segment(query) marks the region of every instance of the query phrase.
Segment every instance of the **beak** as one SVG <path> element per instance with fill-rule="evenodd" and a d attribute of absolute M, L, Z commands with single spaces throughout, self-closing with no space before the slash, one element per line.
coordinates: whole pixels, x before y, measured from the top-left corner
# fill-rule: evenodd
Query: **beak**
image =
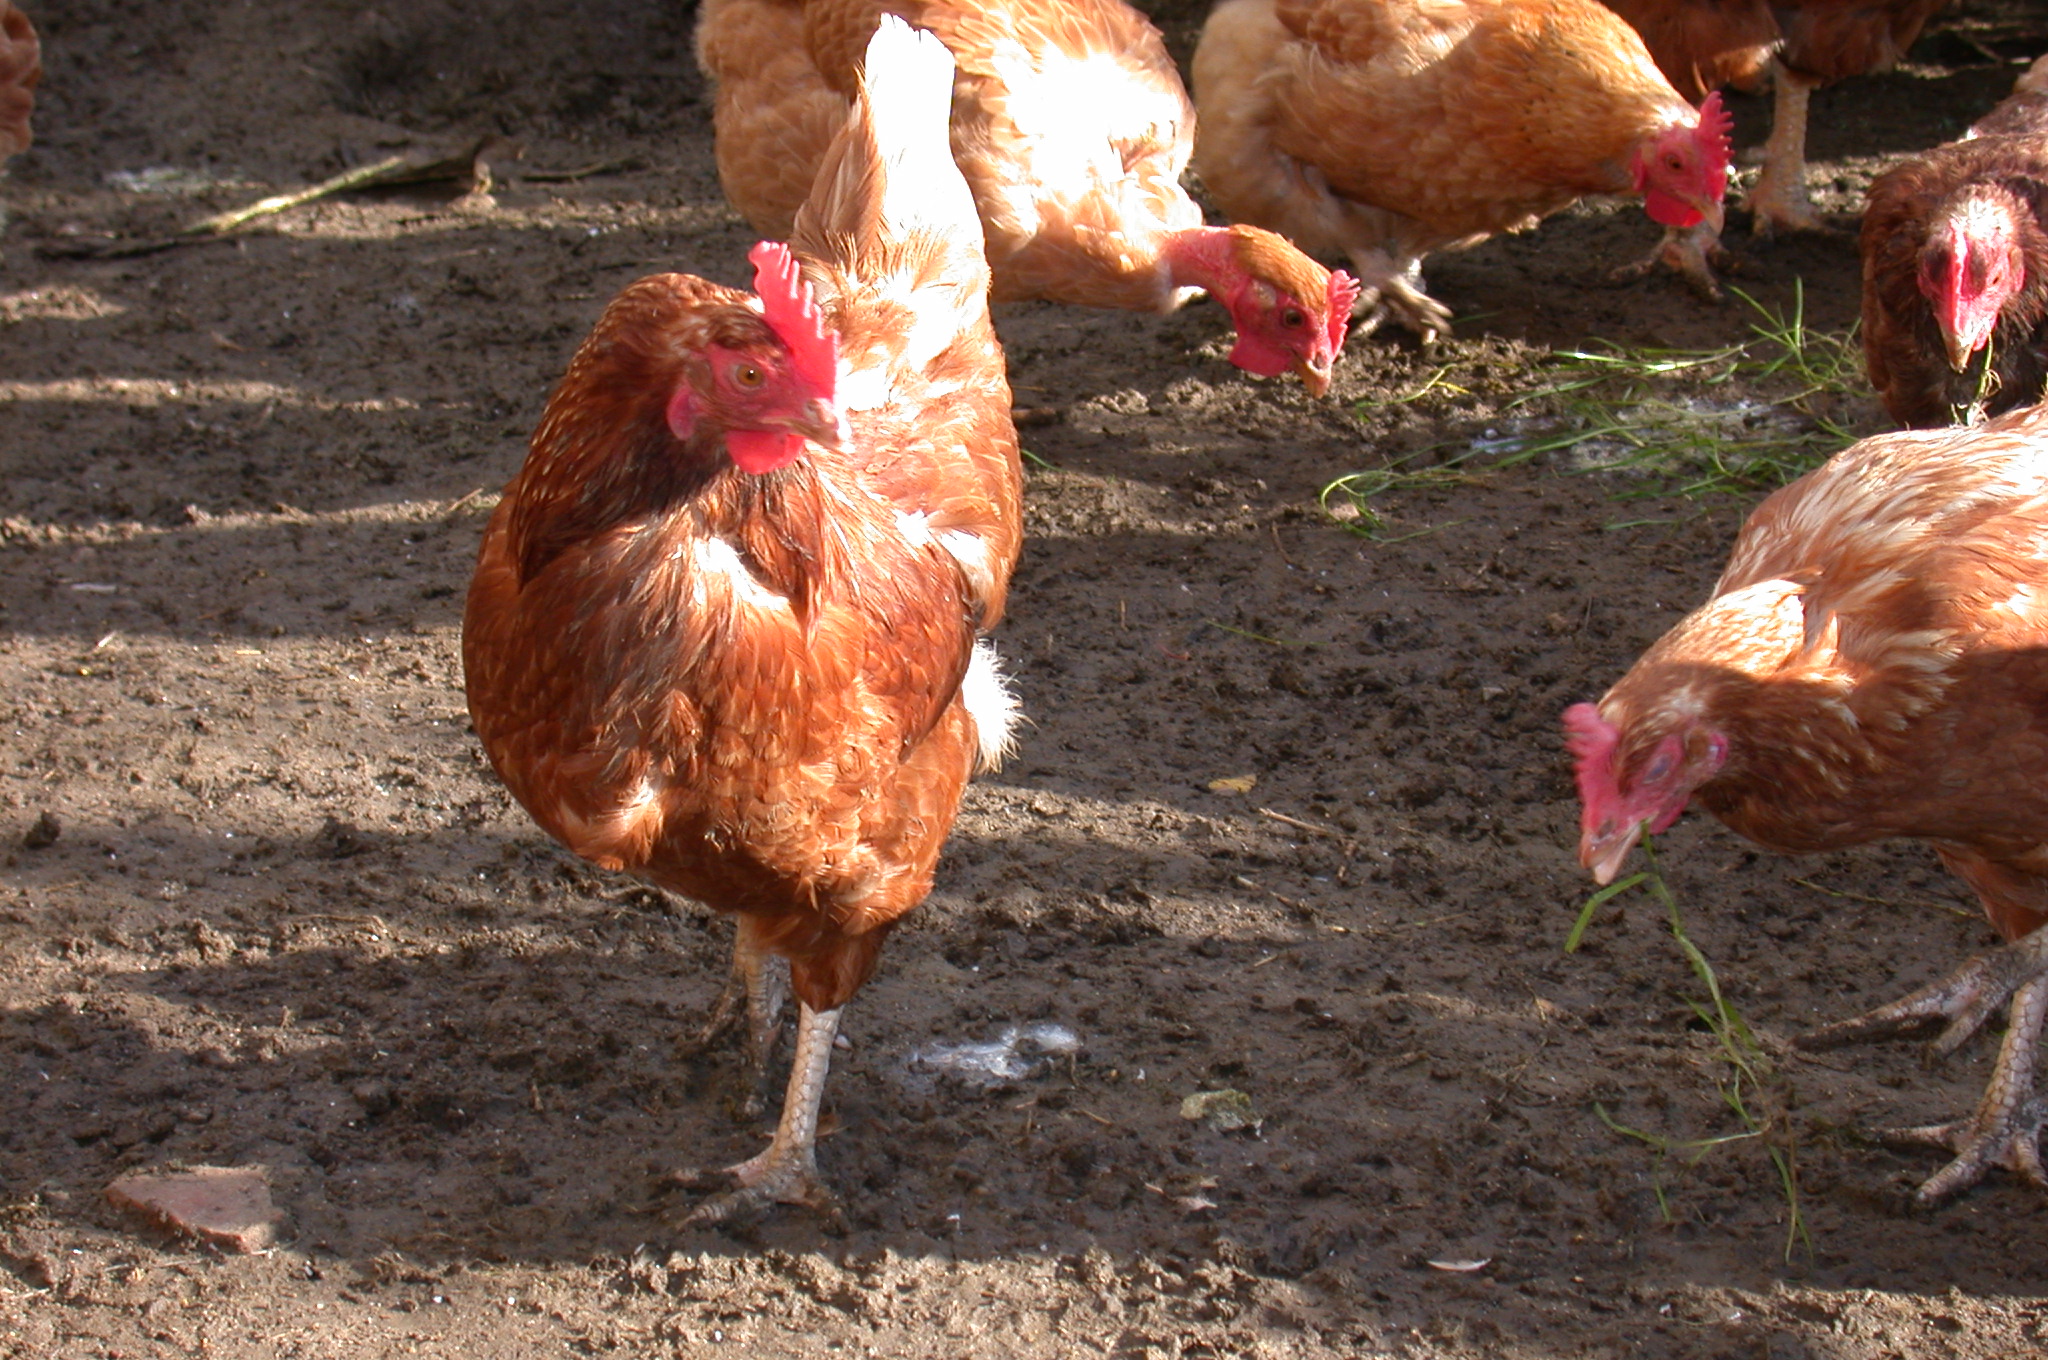
<path fill-rule="evenodd" d="M 1617 877 L 1628 855 L 1639 839 L 1643 828 L 1641 820 L 1619 827 L 1606 822 L 1596 831 L 1582 833 L 1578 855 L 1581 865 L 1591 871 L 1597 885 L 1606 886 Z"/>
<path fill-rule="evenodd" d="M 1332 376 L 1332 360 L 1330 356 L 1305 356 L 1296 361 L 1294 368 L 1311 396 L 1319 399 L 1325 396 L 1331 384 Z"/>
<path fill-rule="evenodd" d="M 1983 345 L 1972 336 L 1961 333 L 1944 326 L 1942 330 L 1947 358 L 1953 371 L 1959 374 L 1965 373 L 1978 349 Z"/>
<path fill-rule="evenodd" d="M 807 403 L 801 415 L 790 421 L 788 429 L 831 451 L 842 452 L 851 445 L 850 429 L 844 416 L 832 401 L 822 398 L 817 398 Z"/>
<path fill-rule="evenodd" d="M 1724 204 L 1718 199 L 1709 200 L 1702 198 L 1694 200 L 1694 204 L 1701 213 L 1706 223 L 1718 238 L 1723 229 L 1725 221 Z"/>

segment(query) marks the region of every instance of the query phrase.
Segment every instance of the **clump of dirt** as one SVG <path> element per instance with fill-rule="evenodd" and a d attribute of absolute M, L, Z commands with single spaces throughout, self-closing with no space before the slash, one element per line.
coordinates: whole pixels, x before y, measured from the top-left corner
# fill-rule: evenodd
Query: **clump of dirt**
<path fill-rule="evenodd" d="M 1555 726 L 1704 594 L 1754 493 L 1616 500 L 1655 486 L 1554 458 L 1496 466 L 1555 350 L 1590 342 L 1712 348 L 1746 339 L 1754 311 L 1699 302 L 1673 281 L 1601 282 L 1656 235 L 1641 213 L 1596 204 L 1430 267 L 1432 291 L 1465 319 L 1438 353 L 1384 335 L 1353 347 L 1328 403 L 1230 368 L 1222 313 L 1204 303 L 1167 319 L 1019 305 L 1000 315 L 1032 453 L 1028 548 L 1001 640 L 1032 721 L 1017 761 L 972 789 L 934 894 L 849 1011 L 820 1156 L 849 1208 L 844 1232 L 794 1212 L 725 1233 L 679 1232 L 673 1172 L 750 1154 L 763 1132 L 734 1118 L 736 1063 L 676 1053 L 724 974 L 725 926 L 564 856 L 506 800 L 465 727 L 456 631 L 479 528 L 578 337 L 620 285 L 667 267 L 740 282 L 750 235 L 719 197 L 686 10 L 615 3 L 172 8 L 89 0 L 48 10 L 38 147 L 12 164 L 0 250 L 0 436 L 11 453 L 0 501 L 0 844 L 0 1355 L 744 1354 L 769 1355 L 2015 1356 L 2048 1346 L 2048 1308 L 2020 1251 L 2041 1218 L 2039 1192 L 2002 1175 L 1931 1217 L 1904 1210 L 1929 1160 L 1879 1148 L 1858 1131 L 1949 1116 L 1977 1098 L 1986 1052 L 1926 1071 L 1910 1044 L 1793 1056 L 1784 1039 L 1941 974 L 1991 937 L 1960 887 L 1914 845 L 1782 861 L 1694 818 L 1666 837 L 1665 864 L 1692 933 L 1779 1065 L 1811 1251 L 1786 1254 L 1788 1202 L 1757 1139 L 1664 1156 L 1598 1117 L 1679 1142 L 1742 1132 L 1716 1091 L 1729 1073 L 1686 1004 L 1698 985 L 1647 902 L 1609 907 L 1573 957 L 1560 944 L 1587 887 L 1571 856 L 1576 812 Z M 1822 206 L 1845 213 L 1885 158 L 1948 137 L 2001 94 L 2043 34 L 2012 6 L 1976 8 L 1901 69 L 1817 95 L 1813 141 Z M 497 135 L 491 197 L 395 191 L 302 207 L 233 240 L 126 258 L 79 247 L 145 236 L 398 150 L 450 147 Z M 288 1223 L 277 1251 L 227 1260 L 122 1216 L 102 1194 L 124 1172 L 259 1165 Z M 1853 240 L 1747 241 L 1737 282 L 1765 307 L 1841 333 L 1857 315 Z M 1444 475 L 1400 481 L 1345 524 L 1318 500 L 1332 479 L 1399 459 Z M 991 1077 L 929 1058 L 1063 1032 Z M 1182 1116 L 1189 1096 L 1231 1090 L 1249 1105 L 1237 1128 Z M 1764 101 L 1743 99 L 1741 140 L 1760 135 Z M 1183 50 L 1197 13 L 1167 15 Z"/>

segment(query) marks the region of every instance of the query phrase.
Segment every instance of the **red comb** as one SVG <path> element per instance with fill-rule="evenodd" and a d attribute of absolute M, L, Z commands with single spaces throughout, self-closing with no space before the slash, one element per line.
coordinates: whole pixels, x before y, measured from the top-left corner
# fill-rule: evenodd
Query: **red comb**
<path fill-rule="evenodd" d="M 1582 803 L 1582 829 L 1591 831 L 1607 814 L 1607 809 L 1619 799 L 1613 767 L 1613 757 L 1621 736 L 1619 729 L 1607 720 L 1593 703 L 1580 703 L 1568 707 L 1562 716 L 1567 748 L 1575 763 L 1575 780 Z"/>
<path fill-rule="evenodd" d="M 1333 358 L 1341 352 L 1348 328 L 1351 310 L 1361 292 L 1361 284 L 1345 270 L 1339 270 L 1331 273 L 1326 295 L 1329 312 L 1327 332 Z"/>
<path fill-rule="evenodd" d="M 1582 702 L 1568 707 L 1562 715 L 1562 724 L 1566 732 L 1566 742 L 1569 753 L 1576 761 L 1602 763 L 1610 760 L 1620 737 L 1619 729 L 1605 719 L 1595 704 Z"/>
<path fill-rule="evenodd" d="M 1725 168 L 1732 154 L 1733 116 L 1724 107 L 1720 91 L 1716 90 L 1709 94 L 1699 109 L 1698 129 L 1696 135 L 1701 148 L 1714 153 L 1718 164 Z"/>
<path fill-rule="evenodd" d="M 827 329 L 809 284 L 802 278 L 798 262 L 784 243 L 764 241 L 751 248 L 748 259 L 756 266 L 755 291 L 762 301 L 764 319 L 788 349 L 796 373 L 817 396 L 830 400 L 835 394 L 837 335 Z"/>

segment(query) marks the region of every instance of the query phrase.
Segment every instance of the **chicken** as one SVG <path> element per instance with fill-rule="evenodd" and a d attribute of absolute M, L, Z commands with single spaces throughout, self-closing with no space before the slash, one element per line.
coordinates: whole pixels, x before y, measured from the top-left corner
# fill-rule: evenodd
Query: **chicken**
<path fill-rule="evenodd" d="M 27 16 L 7 0 L 0 0 L 0 162 L 26 149 L 32 144 L 31 119 L 34 102 L 33 94 L 41 76 L 39 37 Z"/>
<path fill-rule="evenodd" d="M 942 45 L 891 20 L 876 30 L 853 108 L 794 224 L 792 244 L 755 247 L 757 296 L 677 273 L 639 280 L 614 299 L 576 355 L 485 533 L 464 619 L 464 661 L 472 722 L 499 776 L 540 825 L 577 854 L 738 916 L 734 971 L 747 993 L 755 1059 L 764 1059 L 779 1029 L 783 967 L 799 1004 L 793 1064 L 775 1137 L 762 1154 L 729 1169 L 738 1187 L 699 1206 L 700 1222 L 777 1202 L 830 1206 L 813 1154 L 821 1097 L 841 1009 L 869 976 L 892 925 L 925 897 L 970 770 L 993 765 L 1008 745 L 1015 707 L 982 635 L 999 621 L 1021 538 L 1021 469 L 1003 360 L 987 311 L 988 274 L 973 204 L 945 142 L 952 65 Z"/>
<path fill-rule="evenodd" d="M 696 41 L 700 65 L 716 85 L 716 155 L 727 198 L 765 235 L 784 233 L 851 95 L 855 57 L 885 7 L 941 38 L 958 63 L 951 130 L 955 156 L 981 211 L 996 300 L 1043 299 L 1077 305 L 1168 312 L 1206 291 L 1229 311 L 1238 336 L 1230 362 L 1258 376 L 1297 372 L 1313 395 L 1323 395 L 1344 339 L 1357 286 L 1342 272 L 1333 274 L 1277 234 L 1253 227 L 1211 227 L 1179 181 L 1194 144 L 1194 111 L 1157 30 L 1121 0 L 843 0 L 704 0 Z"/>
<path fill-rule="evenodd" d="M 1931 425 L 1975 419 L 2038 400 L 2048 388 L 2048 96 L 2048 59 L 2044 59 L 2007 100 L 1973 127 L 1965 139 L 1934 148 L 1883 173 L 1870 186 L 1862 230 L 1863 281 L 1862 332 L 1868 374 L 1890 414 L 1903 425 Z"/>
<path fill-rule="evenodd" d="M 1975 427 L 1893 433 L 1866 439 L 1765 501 L 1749 518 L 1710 600 L 1675 626 L 1597 703 L 1575 705 L 1563 715 L 1583 806 L 1579 859 L 1601 884 L 1613 880 L 1642 831 L 1661 832 L 1694 800 L 1735 831 L 1775 851 L 1810 854 L 1893 837 L 1924 838 L 1972 889 L 2007 947 L 1903 1000 L 1803 1038 L 1810 1047 L 1839 1043 L 1946 1020 L 1936 1051 L 1952 1052 L 2009 999 L 2009 1029 L 1987 1090 L 1972 1117 L 1898 1135 L 1949 1150 L 1954 1158 L 1920 1188 L 1922 1202 L 1940 1201 L 2001 1164 L 2042 1182 L 2036 1139 L 2043 1107 L 2033 1096 L 2032 1064 L 2048 996 L 2048 810 L 2048 407 L 2032 407 Z"/>
<path fill-rule="evenodd" d="M 2048 54 L 2033 62 L 2029 69 L 2017 79 L 2013 93 L 1968 129 L 1964 135 L 1965 139 L 1980 137 L 2013 135 L 2032 136 L 2048 136 Z"/>
<path fill-rule="evenodd" d="M 1726 84 L 1752 88 L 1767 67 L 1775 87 L 1772 131 L 1764 149 L 1764 167 L 1745 201 L 1758 235 L 1780 230 L 1818 230 L 1822 225 L 1806 189 L 1805 138 L 1811 92 L 1816 88 L 1890 65 L 1915 41 L 1927 21 L 1948 0 L 1605 0 L 1641 33 L 1653 59 L 1682 95 L 1695 100 Z"/>
<path fill-rule="evenodd" d="M 1201 127 L 1194 167 L 1224 213 L 1283 233 L 1312 253 L 1346 255 L 1361 279 L 1367 331 L 1389 315 L 1429 339 L 1446 330 L 1451 314 L 1423 291 L 1420 261 L 1433 250 L 1474 244 L 1499 231 L 1525 229 L 1587 194 L 1641 194 L 1652 219 L 1671 226 L 1721 222 L 1729 124 L 1716 96 L 1696 111 L 1659 75 L 1635 32 L 1594 0 L 1222 0 L 1203 29 L 1192 71 Z M 1706 260 L 1672 260 L 1702 288 L 1714 288 Z"/>

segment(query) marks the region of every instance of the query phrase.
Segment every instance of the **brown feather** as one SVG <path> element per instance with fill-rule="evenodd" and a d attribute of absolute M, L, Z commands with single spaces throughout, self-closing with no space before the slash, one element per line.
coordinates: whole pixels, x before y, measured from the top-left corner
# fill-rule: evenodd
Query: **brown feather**
<path fill-rule="evenodd" d="M 701 351 L 775 343 L 747 295 L 678 274 L 639 281 L 615 299 L 574 358 L 486 532 L 464 619 L 464 657 L 473 723 L 497 771 L 537 822 L 577 853 L 745 918 L 754 944 L 789 959 L 794 992 L 814 1013 L 837 1009 L 867 978 L 890 926 L 925 897 L 964 784 L 988 740 L 962 689 L 978 634 L 998 620 L 1021 539 L 1021 474 L 1002 356 L 989 321 L 979 228 L 960 189 L 961 214 L 903 225 L 872 200 L 888 191 L 864 111 L 830 152 L 794 242 L 842 360 L 837 391 L 851 434 L 842 450 L 810 444 L 796 462 L 760 476 L 740 472 L 727 457 Z M 697 424 L 680 438 L 666 416 L 678 385 L 692 385 Z"/>

